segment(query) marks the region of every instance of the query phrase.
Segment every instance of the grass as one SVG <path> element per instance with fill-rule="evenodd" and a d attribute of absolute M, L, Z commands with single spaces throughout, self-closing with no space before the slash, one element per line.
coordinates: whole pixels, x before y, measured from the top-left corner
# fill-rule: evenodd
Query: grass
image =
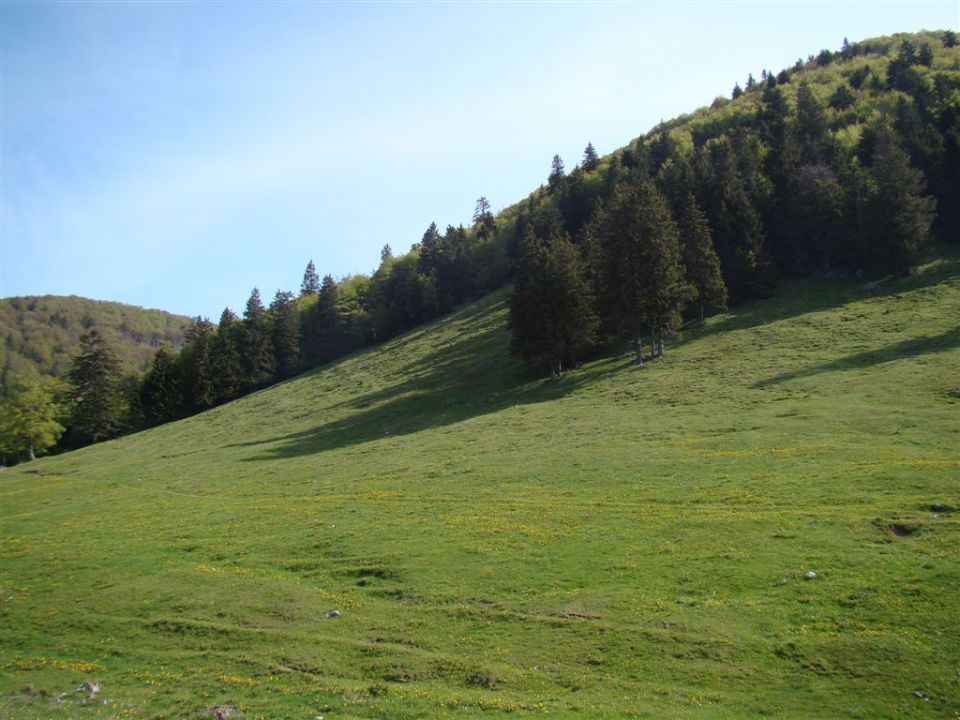
<path fill-rule="evenodd" d="M 213 411 L 144 433 L 2 472 L 0 717 L 6 718 L 202 718 L 218 705 L 233 705 L 247 718 L 452 718 L 509 716 L 568 718 L 956 718 L 960 706 L 960 260 L 954 253 L 867 296 L 852 279 L 783 283 L 775 297 L 719 316 L 684 333 L 662 361 L 635 369 L 628 353 L 591 362 L 557 382 L 533 378 L 507 354 L 504 295 L 494 295 L 430 327 Z M 101 694 L 53 699 L 85 681 L 100 682 Z"/>

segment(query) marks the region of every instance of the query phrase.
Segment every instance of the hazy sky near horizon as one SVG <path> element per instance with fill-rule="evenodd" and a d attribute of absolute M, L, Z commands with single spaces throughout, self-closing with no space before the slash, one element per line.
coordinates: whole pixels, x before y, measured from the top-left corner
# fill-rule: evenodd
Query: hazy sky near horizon
<path fill-rule="evenodd" d="M 881 35 L 925 29 L 960 29 L 960 2 L 944 2 L 340 3 L 300 2 L 3 2 L 0 12 L 0 295 L 73 294 L 217 318 L 225 305 L 240 312 L 254 285 L 268 303 L 277 289 L 298 291 L 304 267 L 311 257 L 321 274 L 343 275 L 372 271 L 386 242 L 399 254 L 419 240 L 428 224 L 469 224 L 476 198 L 485 194 L 496 210 L 516 202 L 545 180 L 556 152 L 571 170 L 589 140 L 604 155 L 660 122 L 707 104 L 765 68 L 776 71 L 822 49 Z"/>

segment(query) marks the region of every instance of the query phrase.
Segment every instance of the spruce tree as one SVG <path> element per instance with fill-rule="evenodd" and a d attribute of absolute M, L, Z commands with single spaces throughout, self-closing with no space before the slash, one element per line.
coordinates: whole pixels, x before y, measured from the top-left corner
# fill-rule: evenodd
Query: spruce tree
<path fill-rule="evenodd" d="M 473 227 L 478 239 L 482 241 L 486 241 L 493 237 L 496 231 L 496 224 L 489 201 L 484 195 L 477 199 L 475 209 L 473 215 Z"/>
<path fill-rule="evenodd" d="M 279 378 L 288 378 L 295 374 L 299 369 L 300 318 L 295 305 L 292 293 L 278 290 L 270 307 L 270 311 L 273 351 L 276 365 L 276 373 Z"/>
<path fill-rule="evenodd" d="M 511 351 L 533 366 L 546 368 L 552 377 L 559 377 L 564 371 L 564 362 L 574 363 L 578 353 L 594 343 L 598 323 L 583 263 L 576 248 L 565 234 L 558 234 L 541 241 L 536 237 L 532 224 L 527 223 L 522 231 L 521 252 L 514 290 L 510 299 Z"/>
<path fill-rule="evenodd" d="M 320 288 L 320 280 L 315 267 L 313 260 L 310 258 L 305 270 L 301 287 L 301 294 L 306 295 L 314 295 L 318 293 Z"/>
<path fill-rule="evenodd" d="M 328 274 L 323 278 L 316 308 L 316 312 L 319 319 L 319 330 L 322 341 L 322 348 L 320 354 L 320 362 L 325 362 L 344 354 L 348 349 L 341 325 L 341 320 L 338 309 L 338 287 L 336 281 Z"/>
<path fill-rule="evenodd" d="M 562 187 L 565 176 L 565 171 L 563 162 L 559 154 L 555 154 L 551 164 L 551 171 L 548 177 L 548 188 L 551 193 L 558 193 Z"/>
<path fill-rule="evenodd" d="M 275 364 L 266 311 L 263 306 L 258 289 L 254 288 L 247 302 L 244 315 L 241 349 L 243 365 L 243 384 L 248 389 L 254 389 L 268 383 L 272 378 L 275 368 Z"/>
<path fill-rule="evenodd" d="M 815 163 L 826 158 L 828 141 L 827 122 L 823 105 L 817 98 L 807 81 L 803 80 L 799 84 L 796 101 L 796 138 L 799 149 L 801 161 L 805 163 Z"/>
<path fill-rule="evenodd" d="M 583 157 L 581 165 L 584 171 L 590 172 L 596 169 L 599 165 L 599 157 L 591 142 L 590 144 L 589 142 L 584 151 Z"/>
<path fill-rule="evenodd" d="M 180 386 L 180 376 L 177 357 L 169 343 L 165 343 L 156 352 L 150 369 L 145 376 L 141 385 L 140 398 L 141 406 L 146 422 L 152 425 L 164 423 L 180 417 L 183 402 Z"/>
<path fill-rule="evenodd" d="M 71 444 L 82 445 L 98 442 L 114 436 L 122 429 L 122 420 L 125 410 L 122 392 L 120 387 L 121 375 L 120 363 L 115 353 L 98 331 L 92 330 L 80 337 L 80 351 L 74 358 L 69 377 L 72 388 L 71 396 L 73 404 L 69 425 Z"/>
<path fill-rule="evenodd" d="M 213 359 L 214 331 L 212 323 L 207 319 L 197 316 L 187 330 L 185 347 L 181 351 L 180 362 L 184 399 L 189 409 L 202 410 L 213 406 L 217 399 L 216 381 L 214 375 Z"/>
<path fill-rule="evenodd" d="M 719 259 L 713 245 L 710 227 L 705 215 L 700 209 L 692 193 L 687 193 L 679 226 L 686 276 L 697 292 L 700 321 L 704 320 L 704 308 L 708 305 L 719 308 L 725 308 L 728 300 L 727 288 L 722 276 Z"/>
<path fill-rule="evenodd" d="M 742 172 L 738 166 L 738 156 L 745 155 L 724 135 L 709 141 L 699 153 L 699 168 L 701 191 L 696 194 L 704 205 L 713 234 L 714 244 L 721 261 L 724 277 L 731 297 L 736 300 L 745 298 L 766 296 L 773 282 L 774 276 L 768 257 L 762 220 Z M 763 177 L 753 177 L 753 184 L 762 186 Z"/>
<path fill-rule="evenodd" d="M 900 147 L 892 130 L 884 125 L 878 129 L 870 174 L 871 182 L 866 208 L 867 246 L 867 263 L 871 270 L 902 273 L 909 272 L 911 264 L 917 260 L 920 249 L 929 232 L 935 213 L 935 200 L 924 194 L 925 181 L 922 173 L 911 165 L 908 154 Z"/>
<path fill-rule="evenodd" d="M 809 258 L 804 264 L 803 270 L 821 269 L 827 271 L 843 256 L 843 191 L 835 174 L 830 166 L 822 163 L 802 165 L 797 181 L 794 199 L 796 229 L 800 235 L 805 256 Z"/>
<path fill-rule="evenodd" d="M 347 349 L 342 333 L 337 308 L 337 285 L 332 276 L 326 275 L 323 279 L 316 303 L 307 308 L 303 313 L 301 327 L 301 355 L 304 367 L 310 368 L 325 363 L 345 353 Z"/>
<path fill-rule="evenodd" d="M 637 182 L 621 185 L 615 192 L 600 231 L 606 263 L 605 276 L 614 297 L 613 308 L 623 332 L 635 338 L 637 365 L 644 362 L 642 333 L 646 327 L 652 332 L 654 353 L 663 357 L 663 335 L 679 326 L 683 306 L 696 295 L 693 287 L 685 280 L 677 228 L 665 199 L 650 179 L 642 177 Z"/>
<path fill-rule="evenodd" d="M 242 340 L 243 327 L 234 312 L 229 308 L 225 308 L 220 318 L 212 346 L 211 364 L 213 369 L 215 400 L 218 404 L 239 397 L 243 383 L 243 363 L 240 349 Z"/>

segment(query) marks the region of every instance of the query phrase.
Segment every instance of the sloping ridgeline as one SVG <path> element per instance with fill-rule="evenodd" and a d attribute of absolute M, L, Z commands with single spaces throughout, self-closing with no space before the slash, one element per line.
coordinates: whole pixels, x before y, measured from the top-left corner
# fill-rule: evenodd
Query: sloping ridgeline
<path fill-rule="evenodd" d="M 454 315 L 312 372 L 182 421 L 3 471 L 0 715 L 13 718 L 88 717 L 201 718 L 238 710 L 250 718 L 480 718 L 511 711 L 511 717 L 590 718 L 944 718 L 956 713 L 960 645 L 960 502 L 955 481 L 960 470 L 960 334 L 957 329 L 960 258 L 952 253 L 865 294 L 860 279 L 784 280 L 769 297 L 715 316 L 683 335 L 663 361 L 636 369 L 628 353 L 590 362 L 558 381 L 536 379 L 507 353 L 505 293 L 494 294 Z M 85 681 L 101 686 L 94 702 L 82 705 L 86 691 L 54 700 Z"/>
<path fill-rule="evenodd" d="M 664 338 L 685 319 L 768 296 L 780 280 L 827 273 L 861 275 L 865 282 L 907 272 L 926 257 L 931 237 L 955 245 L 960 222 L 960 50 L 955 33 L 946 30 L 872 39 L 817 53 L 787 69 L 764 71 L 706 107 L 660 125 L 601 159 L 591 148 L 571 171 L 558 156 L 546 184 L 494 217 L 485 198 L 478 200 L 473 227 L 428 227 L 421 238 L 388 238 L 376 273 L 320 282 L 315 268 L 299 299 L 280 292 L 267 310 L 253 293 L 243 320 L 225 312 L 217 329 L 207 325 L 181 363 L 183 415 L 225 401 L 428 323 L 473 299 L 517 280 L 518 301 L 516 349 L 542 372 L 556 372 L 593 351 L 592 345 L 621 347 L 624 339 L 657 336 L 658 355 Z M 188 382 L 202 375 L 189 361 L 209 356 L 213 365 L 248 367 L 227 388 L 210 393 L 207 382 Z M 542 284 L 526 259 L 537 255 L 529 250 L 543 250 L 541 266 L 557 270 Z M 543 317 L 563 318 L 565 331 L 547 333 L 550 347 L 532 330 L 544 330 Z M 640 270 L 666 265 L 670 272 L 622 273 L 627 250 Z M 543 299 L 562 296 L 577 300 L 548 314 Z M 282 342 L 264 342 L 271 324 L 284 330 Z M 419 240 L 408 254 L 394 258 L 389 246 L 403 247 Z M 630 222 L 656 216 L 655 227 Z M 648 242 L 622 243 L 633 236 Z M 145 406 L 147 416 L 162 415 Z M 625 308 L 623 295 L 634 298 Z M 560 279 L 567 291 L 556 291 Z"/>

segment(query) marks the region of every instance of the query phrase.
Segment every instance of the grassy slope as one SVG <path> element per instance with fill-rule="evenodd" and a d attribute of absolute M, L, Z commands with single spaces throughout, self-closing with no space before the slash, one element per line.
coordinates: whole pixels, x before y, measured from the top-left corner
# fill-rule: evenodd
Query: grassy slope
<path fill-rule="evenodd" d="M 785 283 L 774 298 L 715 318 L 668 349 L 667 360 L 637 370 L 626 355 L 594 362 L 558 382 L 531 380 L 508 355 L 502 294 L 372 351 L 183 422 L 3 472 L 1 716 L 6 717 L 197 717 L 218 702 L 240 706 L 248 718 L 470 717 L 513 709 L 514 716 L 730 718 L 768 717 L 952 718 L 960 709 L 960 509 L 960 366 L 960 261 L 954 256 L 866 297 L 852 280 Z M 80 706 L 74 696 L 59 704 L 19 691 L 26 684 L 58 694 L 88 679 L 101 681 L 108 706 Z"/>

